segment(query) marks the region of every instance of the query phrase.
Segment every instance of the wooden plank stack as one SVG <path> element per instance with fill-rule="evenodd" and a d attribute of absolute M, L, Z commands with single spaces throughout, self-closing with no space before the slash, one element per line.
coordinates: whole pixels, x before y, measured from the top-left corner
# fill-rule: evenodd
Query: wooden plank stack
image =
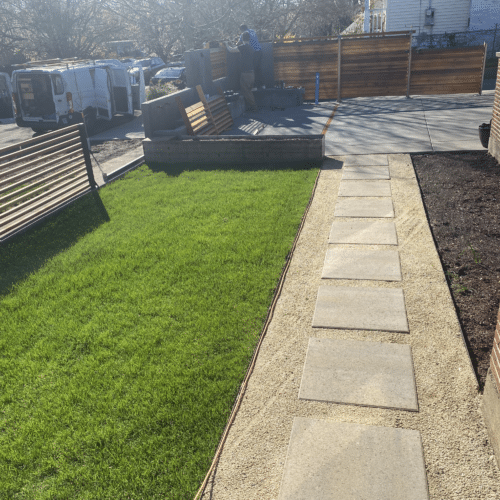
<path fill-rule="evenodd" d="M 212 72 L 212 80 L 214 80 L 227 76 L 227 51 L 225 47 L 214 49 L 210 49 L 210 57 Z"/>
<path fill-rule="evenodd" d="M 3 240 L 71 200 L 87 192 L 95 186 L 83 125 L 75 125 L 0 149 L 0 241 Z"/>
<path fill-rule="evenodd" d="M 202 88 L 198 85 L 196 89 L 200 98 L 199 102 L 185 109 L 180 97 L 176 97 L 176 101 L 183 119 L 189 135 L 216 135 L 233 127 L 233 120 L 223 93 L 222 89 L 219 88 L 219 95 L 211 97 L 207 99 L 204 94 Z"/>

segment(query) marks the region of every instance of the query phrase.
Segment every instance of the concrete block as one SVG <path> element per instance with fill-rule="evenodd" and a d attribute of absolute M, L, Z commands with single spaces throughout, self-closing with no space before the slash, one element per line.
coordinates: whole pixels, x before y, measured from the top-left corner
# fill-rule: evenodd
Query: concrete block
<path fill-rule="evenodd" d="M 418 411 L 418 405 L 411 350 L 410 345 L 405 345 L 352 340 L 322 339 L 310 338 L 299 394 L 299 399 L 368 406 Z"/>
<path fill-rule="evenodd" d="M 294 421 L 278 500 L 428 500 L 429 497 L 422 444 L 419 431 L 396 428 L 370 426 L 357 424 L 296 417 Z"/>
<path fill-rule="evenodd" d="M 388 218 L 394 218 L 394 212 L 392 198 L 350 198 L 338 198 L 335 208 L 334 215 L 338 217 Z"/>
<path fill-rule="evenodd" d="M 376 180 L 372 181 L 356 180 L 343 180 L 340 184 L 338 196 L 345 197 L 389 197 L 392 195 L 391 190 L 390 181 L 386 180 Z"/>
<path fill-rule="evenodd" d="M 398 281 L 402 281 L 399 253 L 397 250 L 364 250 L 335 248 L 330 247 L 327 251 L 321 278 L 334 279 L 367 280 Z"/>
<path fill-rule="evenodd" d="M 396 229 L 394 222 L 370 221 L 356 220 L 342 221 L 333 221 L 329 237 L 329 243 L 336 244 L 387 245 L 398 245 Z"/>
<path fill-rule="evenodd" d="M 367 330 L 409 333 L 403 290 L 391 288 L 346 287 L 336 286 L 319 286 L 312 326 L 322 328 Z"/>
<path fill-rule="evenodd" d="M 188 136 L 172 139 L 171 137 L 146 139 L 144 143 L 145 161 L 161 161 L 167 163 L 192 162 L 201 163 L 233 163 L 237 164 L 256 163 L 313 162 L 318 164 L 322 162 L 324 150 L 324 136 L 230 136 L 204 136 L 196 137 Z"/>

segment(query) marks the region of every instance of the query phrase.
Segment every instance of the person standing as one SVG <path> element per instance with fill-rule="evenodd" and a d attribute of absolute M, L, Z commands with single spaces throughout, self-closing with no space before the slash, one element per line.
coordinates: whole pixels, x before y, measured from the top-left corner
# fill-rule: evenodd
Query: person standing
<path fill-rule="evenodd" d="M 256 87 L 261 87 L 263 83 L 262 78 L 261 64 L 262 58 L 262 47 L 259 42 L 255 31 L 246 27 L 248 26 L 244 24 L 240 26 L 240 30 L 241 34 L 239 44 L 243 42 L 243 33 L 248 32 L 250 36 L 250 44 L 254 50 L 254 61 L 255 83 Z"/>
<path fill-rule="evenodd" d="M 241 66 L 240 85 L 247 107 L 251 111 L 257 111 L 257 108 L 254 96 L 252 90 L 255 82 L 254 61 L 254 50 L 250 43 L 250 35 L 248 32 L 244 32 L 241 37 L 243 44 L 237 47 L 241 54 Z"/>

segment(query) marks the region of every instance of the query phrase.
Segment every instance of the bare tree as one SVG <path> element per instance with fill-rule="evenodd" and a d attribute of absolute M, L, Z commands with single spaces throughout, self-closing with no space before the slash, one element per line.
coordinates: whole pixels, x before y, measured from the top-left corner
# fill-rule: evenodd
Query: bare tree
<path fill-rule="evenodd" d="M 15 34 L 16 44 L 21 45 L 25 52 L 36 58 L 58 58 L 76 57 L 83 58 L 98 55 L 102 50 L 104 42 L 113 38 L 124 29 L 103 9 L 104 0 L 2 0 L 1 12 L 10 20 L 11 31 Z"/>

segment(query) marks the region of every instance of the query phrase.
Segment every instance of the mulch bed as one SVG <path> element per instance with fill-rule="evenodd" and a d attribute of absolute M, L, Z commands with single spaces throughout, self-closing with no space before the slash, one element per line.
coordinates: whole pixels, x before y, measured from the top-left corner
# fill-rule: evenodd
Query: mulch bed
<path fill-rule="evenodd" d="M 457 310 L 472 361 L 482 388 L 488 369 L 500 299 L 500 164 L 484 150 L 467 152 L 412 155 L 430 225 Z"/>

